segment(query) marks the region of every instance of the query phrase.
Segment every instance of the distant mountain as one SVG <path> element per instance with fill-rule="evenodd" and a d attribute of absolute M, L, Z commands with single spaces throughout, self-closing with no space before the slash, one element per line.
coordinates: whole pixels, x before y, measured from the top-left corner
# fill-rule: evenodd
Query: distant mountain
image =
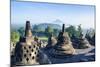
<path fill-rule="evenodd" d="M 62 25 L 64 22 L 59 19 L 57 19 L 51 23 L 56 24 Z"/>
<path fill-rule="evenodd" d="M 37 25 L 43 32 L 45 29 L 46 28 L 49 26 L 53 28 L 53 29 L 57 29 L 60 30 L 61 28 L 62 27 L 58 24 L 48 23 L 41 23 Z M 33 26 L 34 26 L 34 25 L 33 24 Z"/>
<path fill-rule="evenodd" d="M 42 30 L 46 30 L 44 29 L 48 27 L 49 26 L 50 26 L 54 29 L 62 30 L 61 29 L 61 27 L 64 22 L 59 19 L 57 19 L 49 23 L 42 23 L 38 24 L 38 27 L 42 29 Z"/>

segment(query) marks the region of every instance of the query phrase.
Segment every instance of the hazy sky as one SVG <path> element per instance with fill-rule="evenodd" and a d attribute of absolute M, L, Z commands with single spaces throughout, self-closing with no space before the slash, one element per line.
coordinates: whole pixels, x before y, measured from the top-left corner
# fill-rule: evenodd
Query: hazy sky
<path fill-rule="evenodd" d="M 57 19 L 62 20 L 60 21 L 64 21 L 62 22 L 66 24 L 77 25 L 82 24 L 82 27 L 86 28 L 90 28 L 90 27 L 94 28 L 95 18 L 95 6 L 92 5 L 92 6 L 87 5 L 89 6 L 84 5 L 86 6 L 80 5 L 74 5 L 70 4 L 72 5 L 66 4 L 67 5 L 63 4 L 58 4 L 42 3 L 26 2 L 17 2 L 13 1 L 12 3 L 11 1 L 11 23 L 17 23 L 15 24 L 19 23 L 17 24 L 21 23 L 25 23 L 26 20 L 30 20 L 30 22 L 34 24 L 37 23 L 45 23 L 45 22 L 49 23 L 53 23 L 53 21 L 55 21 Z"/>

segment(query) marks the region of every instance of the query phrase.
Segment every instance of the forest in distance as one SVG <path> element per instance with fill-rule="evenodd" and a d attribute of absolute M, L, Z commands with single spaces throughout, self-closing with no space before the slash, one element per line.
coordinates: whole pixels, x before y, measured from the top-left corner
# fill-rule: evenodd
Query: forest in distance
<path fill-rule="evenodd" d="M 46 40 L 47 41 L 49 36 L 51 35 L 49 34 L 52 34 L 57 37 L 59 33 L 61 30 L 61 26 L 58 24 L 43 23 L 42 23 L 40 24 L 36 24 L 32 25 L 32 29 L 31 27 L 33 35 L 33 36 L 37 36 L 42 40 Z M 76 26 L 72 25 L 70 25 L 66 27 L 65 30 L 67 32 L 68 32 L 70 37 L 72 37 L 72 35 L 76 35 L 74 36 L 79 37 L 80 36 L 80 32 L 81 32 L 85 35 L 84 36 L 87 34 L 91 36 L 93 36 L 95 32 L 95 29 L 92 28 L 88 29 L 82 29 L 81 25 L 77 25 L 77 29 Z M 11 42 L 14 42 L 15 43 L 19 40 L 20 36 L 24 36 L 25 32 L 24 34 L 25 28 L 24 26 L 21 27 L 20 25 L 19 28 L 14 27 L 16 28 L 12 28 L 13 27 L 16 25 L 13 26 L 12 24 L 11 27 L 12 25 L 11 30 Z"/>

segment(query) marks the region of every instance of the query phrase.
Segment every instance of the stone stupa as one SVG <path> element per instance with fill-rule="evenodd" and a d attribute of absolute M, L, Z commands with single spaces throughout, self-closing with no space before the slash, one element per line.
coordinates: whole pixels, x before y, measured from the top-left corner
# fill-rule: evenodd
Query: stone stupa
<path fill-rule="evenodd" d="M 82 32 L 79 38 L 79 47 L 77 48 L 83 49 L 91 47 L 90 43 L 88 41 L 83 35 Z"/>
<path fill-rule="evenodd" d="M 76 34 L 72 34 L 71 39 L 71 40 L 73 47 L 77 49 L 79 44 L 79 40 L 77 36 L 74 35 Z"/>
<path fill-rule="evenodd" d="M 47 57 L 46 56 L 46 55 L 43 54 L 42 51 L 41 52 L 38 45 L 40 44 L 37 42 L 37 38 L 36 40 L 32 35 L 30 23 L 29 21 L 26 21 L 26 27 L 25 32 L 25 36 L 21 37 L 20 38 L 19 42 L 16 44 L 15 51 L 15 62 L 14 60 L 15 64 L 13 65 L 33 65 L 42 64 L 46 64 L 47 63 L 48 65 L 49 61 Z"/>
<path fill-rule="evenodd" d="M 74 49 L 70 40 L 70 38 L 67 32 L 63 31 L 65 30 L 64 27 L 65 29 L 65 24 L 63 24 L 62 31 L 59 33 L 57 43 L 54 47 L 54 48 L 50 50 L 50 53 L 56 57 L 59 56 L 66 56 L 75 54 L 75 49 Z"/>
<path fill-rule="evenodd" d="M 85 36 L 85 37 L 89 42 L 91 45 L 95 46 L 95 33 L 92 35 L 91 35 L 87 32 Z"/>
<path fill-rule="evenodd" d="M 48 43 L 46 47 L 44 48 L 48 49 L 51 48 L 55 46 L 57 42 L 57 40 L 53 35 L 52 33 L 48 39 Z"/>

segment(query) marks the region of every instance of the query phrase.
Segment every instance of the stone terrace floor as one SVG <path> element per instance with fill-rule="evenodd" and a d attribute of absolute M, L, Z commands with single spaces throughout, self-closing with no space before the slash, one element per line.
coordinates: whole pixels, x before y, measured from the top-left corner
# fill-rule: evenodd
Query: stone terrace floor
<path fill-rule="evenodd" d="M 69 63 L 80 62 L 84 62 L 95 61 L 95 47 L 93 46 L 89 47 L 91 48 L 83 49 L 74 49 L 76 50 L 76 54 L 75 55 L 63 57 L 64 56 L 58 57 L 54 55 L 50 55 L 49 53 L 49 49 L 47 50 L 43 50 L 44 53 L 45 51 L 45 53 L 48 57 L 52 64 L 65 63 Z"/>

